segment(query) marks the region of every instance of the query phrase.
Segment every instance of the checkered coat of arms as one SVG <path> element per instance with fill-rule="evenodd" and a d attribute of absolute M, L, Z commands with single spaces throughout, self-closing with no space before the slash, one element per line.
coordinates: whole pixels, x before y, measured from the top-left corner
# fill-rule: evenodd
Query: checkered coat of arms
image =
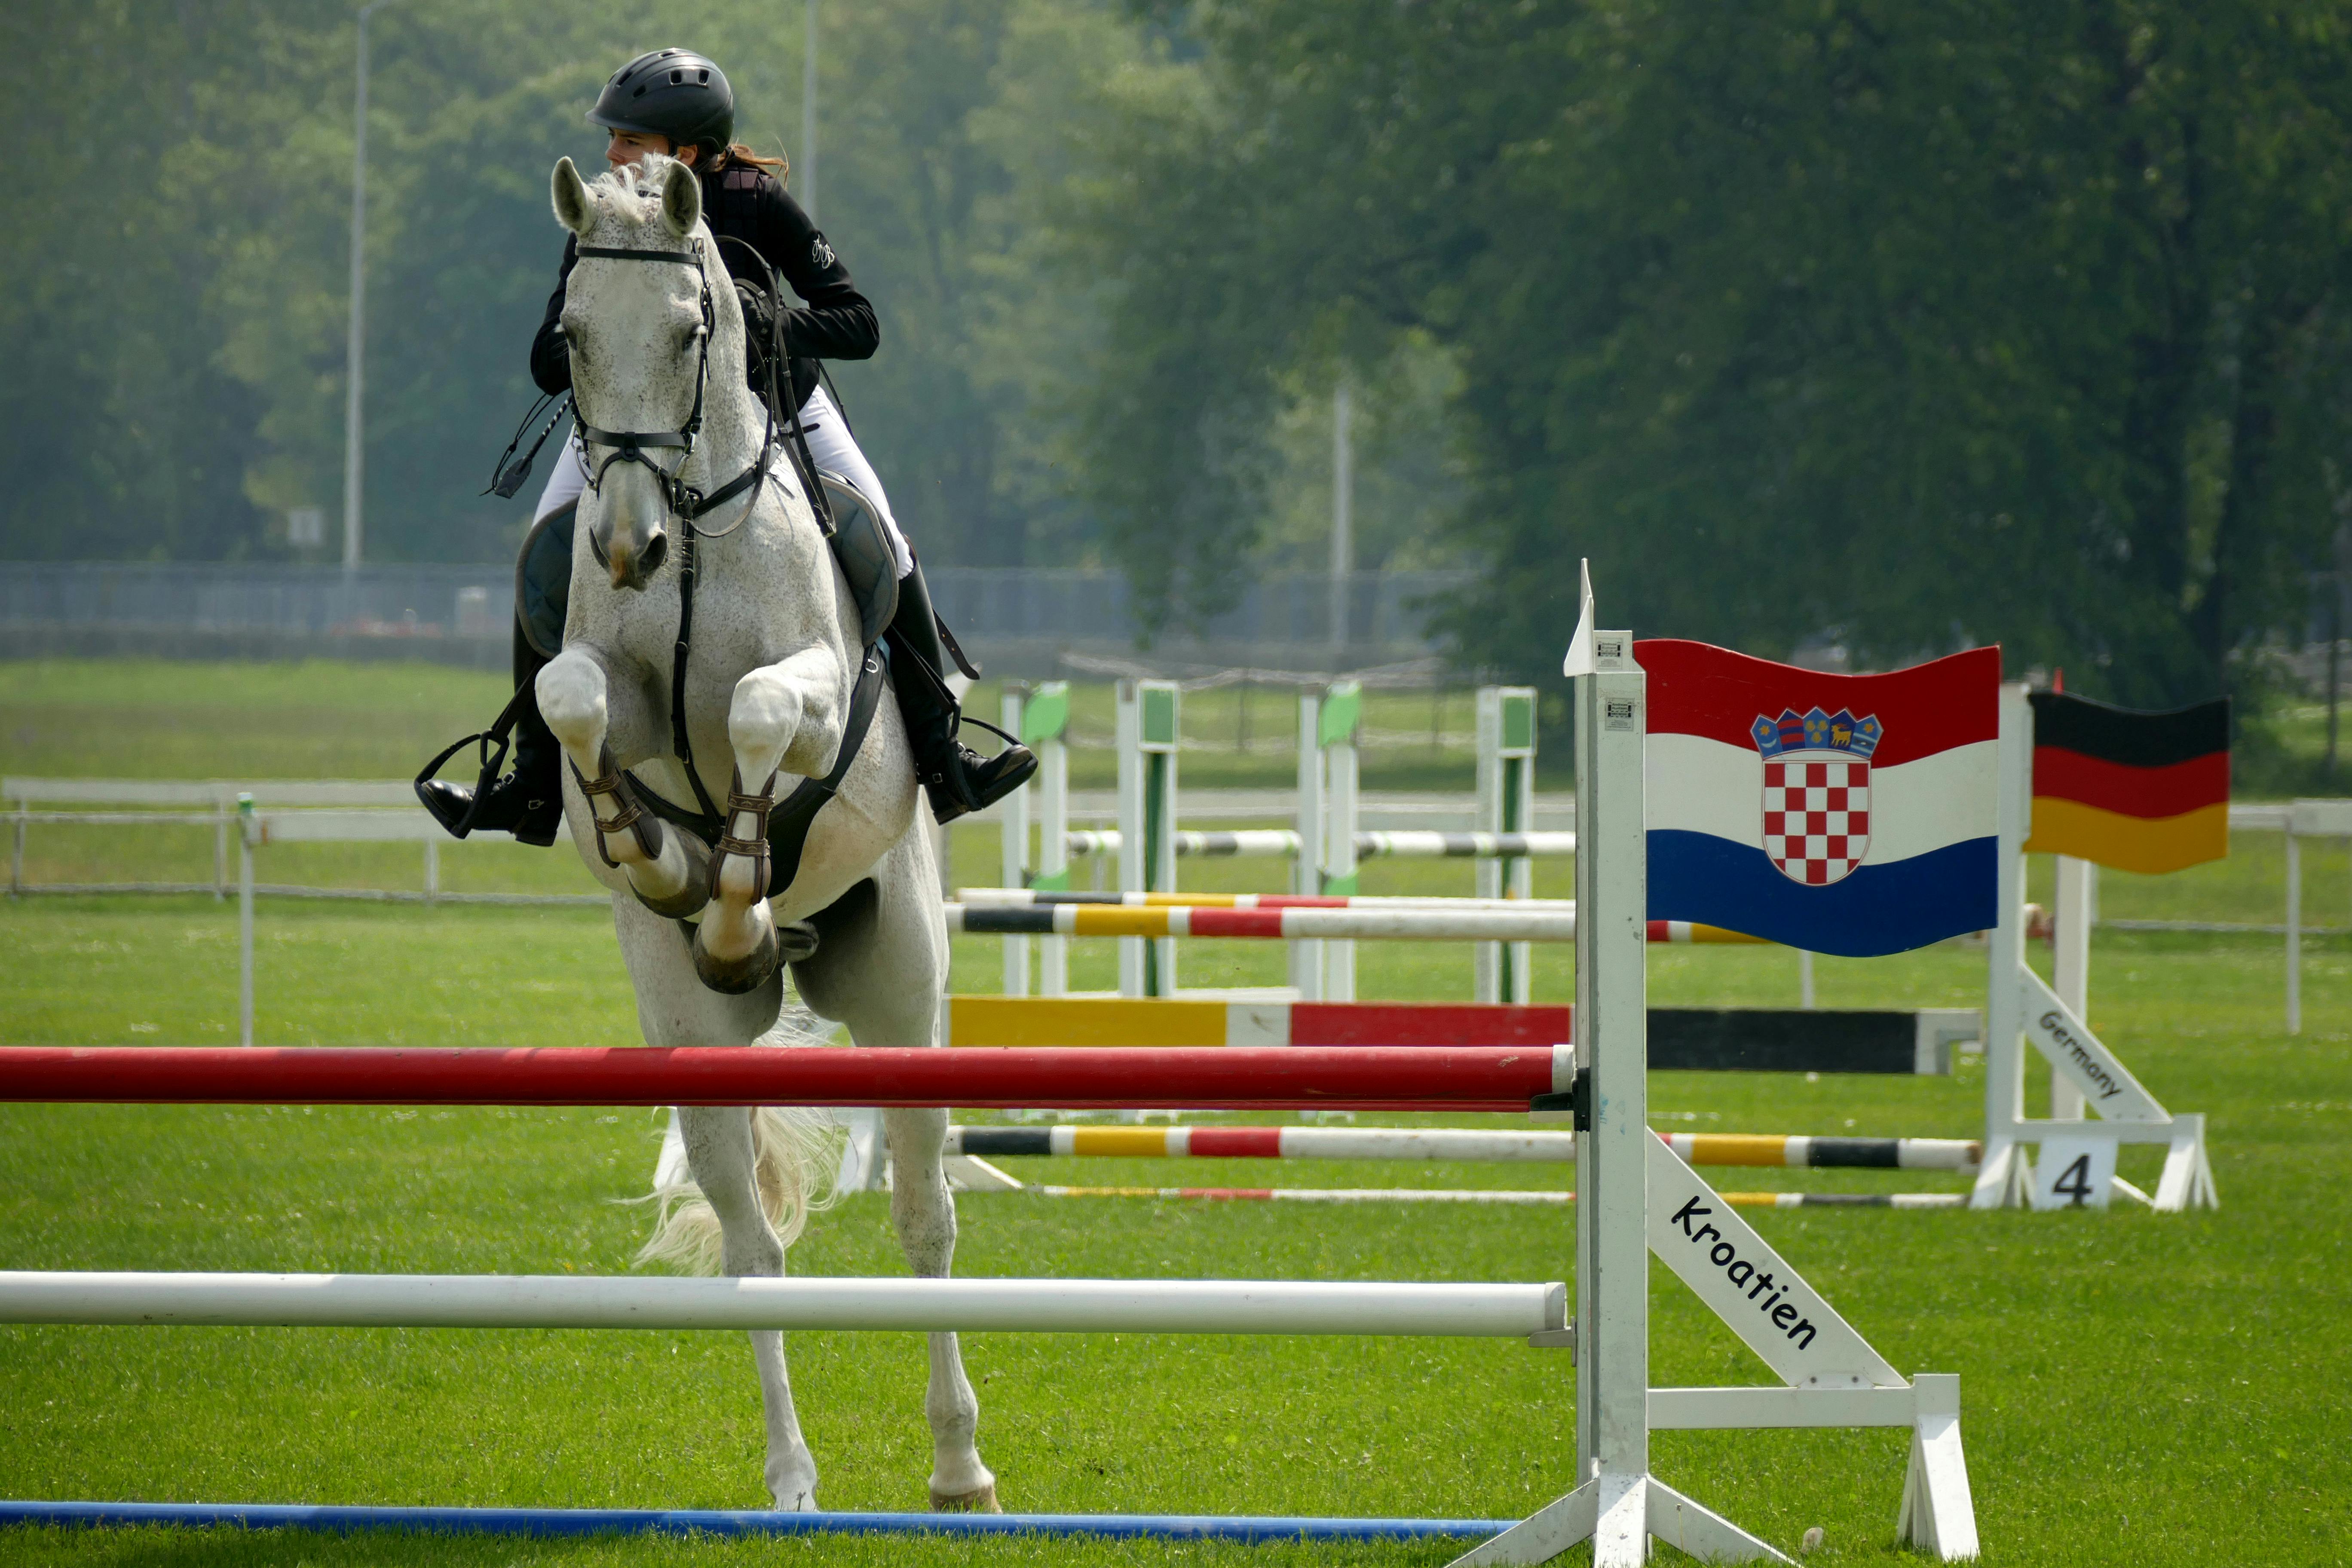
<path fill-rule="evenodd" d="M 1831 715 L 1816 706 L 1801 715 L 1786 708 L 1777 719 L 1759 715 L 1750 732 L 1764 759 L 1762 837 L 1765 854 L 1786 877 L 1806 886 L 1824 886 L 1843 880 L 1866 858 L 1870 838 L 1870 760 L 1884 733 L 1876 715 L 1857 719 L 1846 709 Z"/>

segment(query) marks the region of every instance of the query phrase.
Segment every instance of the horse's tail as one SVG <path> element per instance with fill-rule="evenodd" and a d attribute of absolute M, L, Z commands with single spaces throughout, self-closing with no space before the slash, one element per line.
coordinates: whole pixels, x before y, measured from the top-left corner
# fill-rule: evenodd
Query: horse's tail
<path fill-rule="evenodd" d="M 845 1132 L 829 1111 L 804 1108 L 760 1107 L 752 1111 L 754 1184 L 763 1213 L 782 1245 L 788 1248 L 803 1232 L 812 1213 L 833 1205 Z M 656 1169 L 653 1191 L 640 1201 L 656 1205 L 655 1233 L 635 1256 L 637 1263 L 664 1263 L 692 1274 L 715 1275 L 720 1271 L 722 1238 L 719 1218 L 691 1175 L 686 1159 L 665 1157 Z M 787 1019 L 761 1039 L 761 1044 L 821 1044 L 823 1039 L 795 1019 Z"/>

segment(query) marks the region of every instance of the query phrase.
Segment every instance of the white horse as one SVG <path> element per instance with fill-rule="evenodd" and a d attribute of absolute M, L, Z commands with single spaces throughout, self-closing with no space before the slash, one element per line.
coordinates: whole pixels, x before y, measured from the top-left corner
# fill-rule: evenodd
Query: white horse
<path fill-rule="evenodd" d="M 567 823 L 589 870 L 614 891 L 614 922 L 650 1046 L 747 1047 L 777 1026 L 782 1000 L 778 925 L 795 931 L 789 963 L 798 994 L 820 1016 L 845 1023 L 856 1046 L 931 1047 L 948 955 L 935 867 L 903 724 L 886 691 L 835 799 L 816 815 L 791 883 L 769 900 L 766 824 L 780 774 L 822 777 L 835 768 L 862 658 L 857 605 L 746 381 L 743 319 L 688 167 L 653 156 L 587 184 L 567 158 L 552 173 L 553 211 L 581 246 L 562 318 L 595 485 L 580 501 L 564 650 L 536 679 L 538 704 L 571 764 L 564 787 Z M 823 1120 L 810 1113 L 682 1107 L 677 1120 L 700 1205 L 664 1205 L 665 1222 L 646 1253 L 742 1276 L 778 1276 L 824 1176 Z M 885 1115 L 895 1172 L 891 1215 L 915 1275 L 947 1276 L 957 1225 L 942 1167 L 945 1110 L 899 1109 Z M 976 1449 L 977 1403 L 953 1333 L 931 1333 L 925 1410 L 934 1434 L 933 1508 L 996 1510 L 994 1479 Z M 814 1510 L 816 1468 L 794 1415 L 780 1332 L 751 1332 L 767 1422 L 766 1483 L 779 1510 Z M 725 831 L 715 847 L 645 808 L 647 789 L 690 816 L 699 796 L 672 739 L 673 658 L 682 619 L 681 563 L 695 559 L 691 641 L 683 660 L 684 731 L 703 793 L 726 801 Z M 765 458 L 769 476 L 695 520 L 696 507 Z M 679 918 L 700 915 L 690 938 Z"/>

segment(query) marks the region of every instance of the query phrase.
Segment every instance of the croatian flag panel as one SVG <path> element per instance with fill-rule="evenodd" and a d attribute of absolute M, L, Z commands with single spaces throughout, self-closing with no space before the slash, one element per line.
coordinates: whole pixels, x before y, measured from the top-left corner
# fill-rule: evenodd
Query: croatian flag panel
<path fill-rule="evenodd" d="M 1842 676 L 1796 668 L 1694 642 L 1651 638 L 1634 646 L 1648 679 L 1647 799 L 1649 919 L 1698 921 L 1822 952 L 1862 957 L 1899 952 L 1994 925 L 1999 649 L 1983 647 L 1887 675 Z"/>

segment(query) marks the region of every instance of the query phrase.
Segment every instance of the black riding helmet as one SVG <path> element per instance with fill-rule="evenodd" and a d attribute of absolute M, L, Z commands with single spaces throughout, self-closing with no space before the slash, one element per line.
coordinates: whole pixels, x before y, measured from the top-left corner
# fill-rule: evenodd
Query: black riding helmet
<path fill-rule="evenodd" d="M 663 136 L 676 147 L 698 144 L 709 157 L 724 151 L 733 139 L 734 102 L 731 89 L 720 69 L 707 58 L 685 49 L 667 48 L 641 55 L 616 71 L 608 80 L 587 118 L 605 128 Z"/>

